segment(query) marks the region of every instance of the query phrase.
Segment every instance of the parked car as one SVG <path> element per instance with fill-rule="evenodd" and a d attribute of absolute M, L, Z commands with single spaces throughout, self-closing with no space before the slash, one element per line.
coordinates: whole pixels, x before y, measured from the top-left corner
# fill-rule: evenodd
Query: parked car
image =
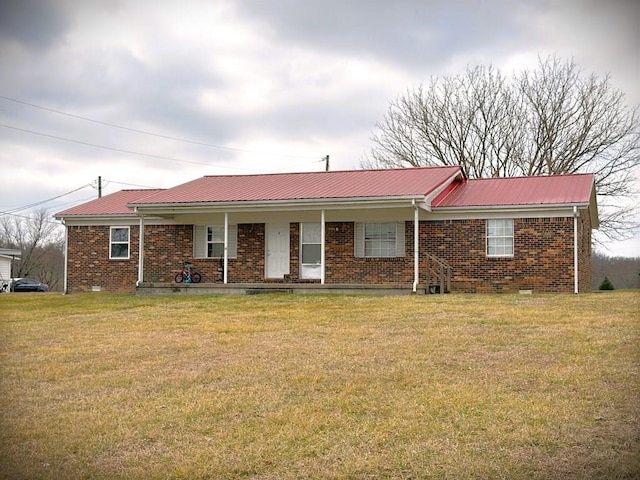
<path fill-rule="evenodd" d="M 16 292 L 46 292 L 49 290 L 48 285 L 34 279 L 28 278 L 15 278 L 12 282 L 10 287 L 11 291 Z"/>

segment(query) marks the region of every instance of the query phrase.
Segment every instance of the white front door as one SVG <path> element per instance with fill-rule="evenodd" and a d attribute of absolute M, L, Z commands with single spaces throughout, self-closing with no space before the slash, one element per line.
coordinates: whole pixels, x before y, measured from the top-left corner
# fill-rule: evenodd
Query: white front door
<path fill-rule="evenodd" d="M 289 274 L 289 260 L 290 238 L 290 231 L 288 223 L 271 223 L 266 225 L 266 278 L 283 278 L 285 274 Z"/>

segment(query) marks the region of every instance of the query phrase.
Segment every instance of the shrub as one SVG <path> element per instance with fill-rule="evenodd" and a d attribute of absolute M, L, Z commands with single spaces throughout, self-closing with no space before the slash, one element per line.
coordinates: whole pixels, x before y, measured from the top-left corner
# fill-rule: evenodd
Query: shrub
<path fill-rule="evenodd" d="M 606 275 L 604 279 L 600 285 L 599 289 L 602 290 L 614 290 L 614 286 L 613 285 L 608 278 Z"/>

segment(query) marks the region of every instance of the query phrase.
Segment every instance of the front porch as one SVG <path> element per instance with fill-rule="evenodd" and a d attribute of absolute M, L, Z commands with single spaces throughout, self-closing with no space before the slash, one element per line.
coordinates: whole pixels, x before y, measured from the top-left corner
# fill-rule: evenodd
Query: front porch
<path fill-rule="evenodd" d="M 309 283 L 277 283 L 273 282 L 265 283 L 200 283 L 196 284 L 160 283 L 145 282 L 136 287 L 136 295 L 183 295 L 206 294 L 238 294 L 242 295 L 276 293 L 323 294 L 328 293 L 353 294 L 392 295 L 401 295 L 439 293 L 433 287 L 429 288 L 425 285 L 418 285 L 414 293 L 412 284 L 382 284 L 378 285 L 362 284 L 331 284 Z"/>

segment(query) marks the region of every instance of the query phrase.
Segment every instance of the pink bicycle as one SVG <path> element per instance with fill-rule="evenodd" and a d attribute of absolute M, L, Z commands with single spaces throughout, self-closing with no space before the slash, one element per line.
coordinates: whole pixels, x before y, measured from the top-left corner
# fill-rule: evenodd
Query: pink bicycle
<path fill-rule="evenodd" d="M 192 265 L 190 262 L 186 261 L 182 270 L 182 271 L 175 276 L 175 283 L 199 283 L 201 280 L 201 274 L 194 270 Z"/>

